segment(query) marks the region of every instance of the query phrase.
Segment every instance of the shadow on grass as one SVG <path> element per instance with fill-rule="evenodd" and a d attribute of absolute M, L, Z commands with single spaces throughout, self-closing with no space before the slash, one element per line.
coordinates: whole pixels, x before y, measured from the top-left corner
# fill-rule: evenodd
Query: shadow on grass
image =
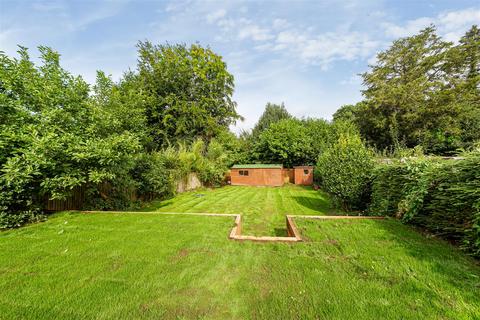
<path fill-rule="evenodd" d="M 395 241 L 395 244 L 405 249 L 405 253 L 409 255 L 416 260 L 428 263 L 430 270 L 438 274 L 452 285 L 458 288 L 465 288 L 464 293 L 468 296 L 470 301 L 479 301 L 480 298 L 473 293 L 480 291 L 480 261 L 473 258 L 463 253 L 459 248 L 444 240 L 434 237 L 430 238 L 414 227 L 403 224 L 399 220 L 389 219 L 387 220 L 374 220 L 375 225 L 384 230 L 393 236 L 389 240 Z"/>
<path fill-rule="evenodd" d="M 316 197 L 294 196 L 293 199 L 300 205 L 311 210 L 318 211 L 319 214 L 335 214 L 339 212 L 334 208 L 332 206 L 330 202 L 327 198 L 321 197 L 322 198 Z"/>
<path fill-rule="evenodd" d="M 274 228 L 274 235 L 278 237 L 286 237 L 288 236 L 287 229 L 285 228 Z"/>

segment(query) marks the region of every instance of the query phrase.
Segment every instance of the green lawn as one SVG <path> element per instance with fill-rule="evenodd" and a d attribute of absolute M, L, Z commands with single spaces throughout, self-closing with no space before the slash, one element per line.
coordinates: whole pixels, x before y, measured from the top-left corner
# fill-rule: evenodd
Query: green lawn
<path fill-rule="evenodd" d="M 328 196 L 320 191 L 316 191 L 311 187 L 304 187 L 293 185 L 286 185 L 282 187 L 262 187 L 240 186 L 230 186 L 218 189 L 207 189 L 184 193 L 170 200 L 154 202 L 142 210 L 147 211 L 172 212 L 194 212 L 217 213 L 242 214 L 243 234 L 262 236 L 262 235 L 279 236 L 286 236 L 286 230 L 285 214 L 303 215 L 333 215 L 342 213 L 332 208 Z"/>
<path fill-rule="evenodd" d="M 425 236 L 395 220 L 331 221 L 295 220 L 306 242 L 293 244 L 238 242 L 228 240 L 227 236 L 233 224 L 233 217 L 176 216 L 145 212 L 141 213 L 58 213 L 46 222 L 0 233 L 0 319 L 9 319 L 476 319 L 480 318 L 480 265 L 443 241 Z M 318 205 L 321 213 L 329 213 L 327 200 L 321 207 L 318 201 L 294 201 L 293 197 L 315 198 L 315 193 L 299 188 L 258 188 L 258 193 L 271 196 L 272 201 L 265 201 L 258 196 L 256 203 L 245 199 L 248 188 L 228 188 L 203 192 L 206 196 L 188 200 L 189 193 L 172 200 L 154 205 L 159 210 L 170 211 L 168 207 L 186 211 L 231 212 L 242 207 L 236 203 L 211 203 L 209 208 L 199 200 L 221 193 L 236 193 L 247 202 L 252 219 L 260 219 L 254 214 L 265 206 L 270 208 L 271 217 L 285 213 L 313 213 Z M 285 193 L 294 194 L 288 202 L 274 196 Z"/>

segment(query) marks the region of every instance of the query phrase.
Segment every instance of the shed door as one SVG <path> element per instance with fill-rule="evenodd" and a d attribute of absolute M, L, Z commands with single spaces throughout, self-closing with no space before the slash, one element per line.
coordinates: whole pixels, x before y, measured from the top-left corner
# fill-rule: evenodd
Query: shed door
<path fill-rule="evenodd" d="M 266 177 L 266 185 L 276 186 L 280 185 L 283 178 L 282 177 L 282 171 L 279 169 L 266 169 L 268 170 L 264 170 Z"/>
<path fill-rule="evenodd" d="M 302 169 L 302 184 L 309 184 L 310 170 L 311 169 Z"/>

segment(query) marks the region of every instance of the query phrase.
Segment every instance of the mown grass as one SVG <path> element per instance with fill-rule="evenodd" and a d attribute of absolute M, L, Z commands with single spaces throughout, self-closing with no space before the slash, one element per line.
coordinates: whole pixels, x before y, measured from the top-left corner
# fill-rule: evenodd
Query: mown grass
<path fill-rule="evenodd" d="M 233 224 L 232 217 L 175 216 L 146 212 L 142 213 L 58 213 L 46 222 L 0 233 L 0 319 L 473 319 L 480 318 L 480 265 L 443 241 L 425 236 L 395 220 L 373 221 L 318 221 L 297 219 L 297 224 L 307 242 L 293 244 L 237 242 L 228 240 L 227 236 Z"/>
<path fill-rule="evenodd" d="M 229 186 L 218 189 L 206 189 L 183 193 L 172 199 L 164 201 L 154 201 L 142 210 L 145 211 L 172 212 L 197 212 L 242 214 L 243 234 L 256 235 L 286 236 L 286 230 L 285 214 L 303 215 L 330 215 L 342 213 L 332 208 L 328 195 L 320 191 L 316 191 L 311 187 L 305 187 L 293 185 L 286 185 L 282 187 Z"/>

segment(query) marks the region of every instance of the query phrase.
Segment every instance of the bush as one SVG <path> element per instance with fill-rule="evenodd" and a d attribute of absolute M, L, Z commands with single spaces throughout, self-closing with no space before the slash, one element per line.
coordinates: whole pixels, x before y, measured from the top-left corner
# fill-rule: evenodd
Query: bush
<path fill-rule="evenodd" d="M 230 161 L 229 156 L 225 151 L 223 147 L 220 143 L 213 139 L 208 146 L 205 155 L 205 160 L 201 169 L 199 173 L 200 179 L 205 185 L 212 186 L 217 186 L 222 184 L 225 179 L 226 172 L 228 171 L 228 165 Z"/>
<path fill-rule="evenodd" d="M 155 198 L 165 198 L 172 195 L 174 192 L 174 184 L 173 177 L 170 170 L 167 167 L 166 162 L 167 164 L 166 156 L 160 152 L 154 152 L 149 154 L 145 153 L 138 155 L 135 160 L 135 167 L 131 170 L 131 175 L 136 185 L 136 192 L 138 197 L 143 200 L 151 200 Z"/>
<path fill-rule="evenodd" d="M 336 203 L 346 210 L 355 209 L 364 209 L 368 203 L 367 198 L 369 194 L 368 189 L 371 174 L 374 164 L 372 152 L 366 148 L 358 135 L 350 134 L 344 134 L 339 137 L 338 141 L 328 148 L 320 155 L 317 165 L 317 171 L 323 189 L 332 195 Z"/>
<path fill-rule="evenodd" d="M 4 212 L 0 212 L 0 229 L 16 228 L 21 226 L 27 223 L 31 223 L 45 220 L 45 216 L 41 212 L 40 210 L 31 210 L 27 211 L 22 211 L 11 213 Z"/>
<path fill-rule="evenodd" d="M 423 227 L 433 233 L 461 244 L 462 248 L 475 256 L 480 257 L 480 152 L 477 151 L 467 155 L 465 160 L 450 161 L 442 161 L 429 159 L 409 160 L 405 162 L 379 166 L 374 170 L 372 188 L 372 202 L 369 211 L 375 214 L 397 216 L 405 222 Z"/>

